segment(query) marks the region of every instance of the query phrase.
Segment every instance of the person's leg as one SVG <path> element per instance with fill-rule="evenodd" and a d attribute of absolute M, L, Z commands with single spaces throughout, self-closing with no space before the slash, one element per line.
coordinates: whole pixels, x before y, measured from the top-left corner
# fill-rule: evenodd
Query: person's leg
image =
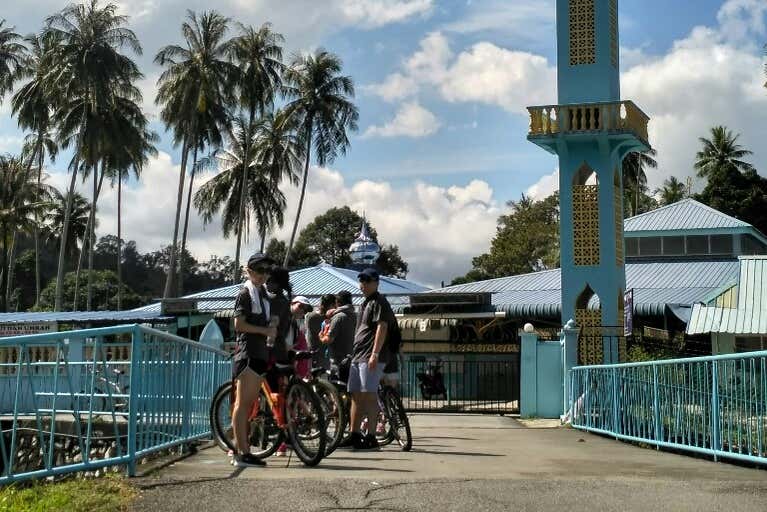
<path fill-rule="evenodd" d="M 248 417 L 255 403 L 258 399 L 261 382 L 261 378 L 251 367 L 247 367 L 239 373 L 236 379 L 236 394 L 235 403 L 232 416 L 232 425 L 237 449 L 240 454 L 250 453 L 250 444 L 248 438 Z"/>

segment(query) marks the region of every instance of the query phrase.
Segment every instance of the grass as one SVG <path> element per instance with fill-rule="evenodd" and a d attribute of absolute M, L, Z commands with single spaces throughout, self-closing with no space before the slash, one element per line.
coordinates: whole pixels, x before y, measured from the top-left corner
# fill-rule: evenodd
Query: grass
<path fill-rule="evenodd" d="M 42 512 L 62 510 L 74 512 L 112 512 L 125 511 L 136 494 L 134 490 L 125 479 L 117 476 L 109 476 L 104 478 L 88 479 L 72 479 L 56 483 L 35 483 L 28 486 L 12 485 L 0 489 L 0 512 Z"/>

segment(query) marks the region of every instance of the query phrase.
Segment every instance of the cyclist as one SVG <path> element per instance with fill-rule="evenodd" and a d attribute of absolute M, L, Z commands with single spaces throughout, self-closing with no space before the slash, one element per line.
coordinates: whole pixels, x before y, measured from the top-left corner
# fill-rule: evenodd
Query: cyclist
<path fill-rule="evenodd" d="M 237 467 L 264 466 L 265 462 L 251 455 L 248 437 L 248 416 L 258 398 L 262 379 L 267 370 L 268 352 L 266 343 L 267 337 L 275 338 L 278 329 L 269 326 L 271 310 L 266 289 L 264 285 L 274 263 L 272 259 L 261 253 L 256 253 L 250 257 L 244 270 L 247 275 L 247 280 L 237 296 L 234 311 L 234 324 L 236 335 L 236 344 L 233 362 L 233 380 L 237 383 L 232 418 L 232 425 L 237 451 L 233 457 L 232 463 Z"/>
<path fill-rule="evenodd" d="M 331 370 L 338 373 L 338 366 L 342 360 L 352 353 L 354 341 L 357 320 L 352 301 L 352 296 L 349 291 L 343 290 L 336 294 L 334 298 L 335 306 L 330 317 L 328 330 L 326 335 L 321 338 L 322 343 L 326 344 L 329 348 Z"/>
<path fill-rule="evenodd" d="M 385 347 L 387 333 L 396 320 L 388 301 L 378 292 L 379 274 L 374 268 L 367 268 L 358 274 L 360 289 L 365 298 L 357 321 L 348 386 L 348 390 L 352 395 L 351 422 L 352 426 L 351 443 L 355 450 L 376 450 L 380 448 L 373 431 L 363 437 L 361 433 L 361 424 L 364 417 L 374 419 L 378 417 L 379 408 L 377 399 L 378 389 L 385 365 L 389 362 L 390 356 Z"/>
<path fill-rule="evenodd" d="M 324 294 L 320 299 L 319 312 L 310 311 L 305 317 L 306 333 L 310 348 L 315 352 L 313 359 L 313 367 L 330 369 L 330 362 L 327 353 L 327 347 L 322 340 L 329 326 L 328 312 L 332 311 L 335 305 L 335 296 L 331 294 Z"/>

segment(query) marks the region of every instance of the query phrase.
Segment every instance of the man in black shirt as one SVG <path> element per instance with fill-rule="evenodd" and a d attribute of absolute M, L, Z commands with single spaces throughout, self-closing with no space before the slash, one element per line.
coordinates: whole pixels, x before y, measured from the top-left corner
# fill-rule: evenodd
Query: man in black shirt
<path fill-rule="evenodd" d="M 379 410 L 377 399 L 378 386 L 390 356 L 385 347 L 387 334 L 396 320 L 388 301 L 378 292 L 379 280 L 378 272 L 372 268 L 367 268 L 358 275 L 360 289 L 365 297 L 357 321 L 348 386 L 348 391 L 352 393 L 351 421 L 352 425 L 352 446 L 358 450 L 375 450 L 379 449 L 373 428 L 364 438 L 361 433 L 361 422 L 366 416 L 369 420 L 369 425 L 375 426 Z"/>

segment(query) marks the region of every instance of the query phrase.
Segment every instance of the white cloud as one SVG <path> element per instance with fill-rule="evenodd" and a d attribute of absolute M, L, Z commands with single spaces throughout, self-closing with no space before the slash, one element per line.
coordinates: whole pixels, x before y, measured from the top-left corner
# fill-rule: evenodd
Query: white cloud
<path fill-rule="evenodd" d="M 441 124 L 437 118 L 428 110 L 419 105 L 417 102 L 410 102 L 403 105 L 392 120 L 381 126 L 371 126 L 364 132 L 363 137 L 396 137 L 400 136 L 411 137 L 424 137 L 435 133 L 440 128 Z"/>
<path fill-rule="evenodd" d="M 436 32 L 430 34 L 420 42 L 420 49 L 403 63 L 401 72 L 391 73 L 382 83 L 367 86 L 367 90 L 389 101 L 416 95 L 422 87 L 438 91 L 442 98 L 450 102 L 474 102 L 500 106 L 509 112 L 522 113 L 527 105 L 551 101 L 555 96 L 556 73 L 545 58 L 528 52 L 507 50 L 488 42 L 481 42 L 462 52 L 454 58 L 447 39 L 442 33 Z"/>
<path fill-rule="evenodd" d="M 543 176 L 534 184 L 527 189 L 525 193 L 528 196 L 536 200 L 542 200 L 559 190 L 559 169 L 557 168 L 552 173 Z"/>
<path fill-rule="evenodd" d="M 400 22 L 416 16 L 425 17 L 432 11 L 432 0 L 343 0 L 336 2 L 345 20 L 352 24 L 373 28 L 392 23 Z"/>
<path fill-rule="evenodd" d="M 516 0 L 512 2 L 505 0 L 488 0 L 468 6 L 467 13 L 458 20 L 449 23 L 443 26 L 444 31 L 466 34 L 480 33 L 485 34 L 489 32 L 502 35 L 509 35 L 521 43 L 532 42 L 551 42 L 551 35 L 555 29 L 555 19 L 556 9 L 554 0 Z"/>
<path fill-rule="evenodd" d="M 767 26 L 765 22 L 765 16 L 767 13 L 767 3 L 763 0 L 727 0 L 722 6 L 717 14 L 717 19 L 721 28 L 720 32 L 723 37 L 730 40 L 752 43 L 751 35 L 764 36 L 767 32 Z"/>
<path fill-rule="evenodd" d="M 740 143 L 756 153 L 749 159 L 761 173 L 767 172 L 767 153 L 762 149 L 767 136 L 767 127 L 763 121 L 767 112 L 767 92 L 764 88 L 763 62 L 759 51 L 748 42 L 740 43 L 731 37 L 734 33 L 750 33 L 755 36 L 762 25 L 751 18 L 739 18 L 735 16 L 743 6 L 752 8 L 752 12 L 761 13 L 762 21 L 767 13 L 763 2 L 749 2 L 742 0 L 730 0 L 721 9 L 719 19 L 723 24 L 717 27 L 697 27 L 685 38 L 675 42 L 670 52 L 663 56 L 634 67 L 622 75 L 623 96 L 633 100 L 652 118 L 650 125 L 650 142 L 658 151 L 659 169 L 647 171 L 649 188 L 659 187 L 668 176 L 674 175 L 683 181 L 686 176 L 694 176 L 693 165 L 695 154 L 700 149 L 699 137 L 708 137 L 711 126 L 724 125 L 736 133 L 741 133 Z M 698 190 L 703 184 L 696 180 Z"/>
<path fill-rule="evenodd" d="M 469 270 L 471 266 L 471 258 L 486 250 L 493 235 L 500 210 L 493 197 L 493 191 L 486 182 L 475 180 L 463 186 L 439 187 L 417 182 L 398 189 L 384 181 L 364 180 L 348 184 L 340 172 L 325 168 L 311 167 L 299 230 L 330 207 L 347 205 L 360 213 L 364 211 L 377 230 L 382 243 L 399 245 L 401 256 L 410 264 L 410 278 L 428 284 L 437 285 Z M 170 156 L 162 152 L 146 167 L 141 182 L 123 186 L 123 238 L 135 241 L 141 252 L 153 251 L 170 242 L 173 230 L 179 166 L 171 162 Z M 190 215 L 188 248 L 198 259 L 205 260 L 212 254 L 233 256 L 236 240 L 222 238 L 220 219 L 204 227 L 195 210 Z M 100 199 L 98 236 L 116 233 L 116 190 L 104 187 Z M 288 204 L 285 225 L 271 235 L 283 240 L 289 238 L 301 188 L 283 185 Z M 70 180 L 63 172 L 52 174 L 50 183 L 63 189 Z M 254 236 L 244 244 L 243 253 L 254 250 L 261 242 Z M 206 174 L 195 179 L 195 190 L 214 175 Z M 90 184 L 78 183 L 78 191 L 89 197 Z"/>

